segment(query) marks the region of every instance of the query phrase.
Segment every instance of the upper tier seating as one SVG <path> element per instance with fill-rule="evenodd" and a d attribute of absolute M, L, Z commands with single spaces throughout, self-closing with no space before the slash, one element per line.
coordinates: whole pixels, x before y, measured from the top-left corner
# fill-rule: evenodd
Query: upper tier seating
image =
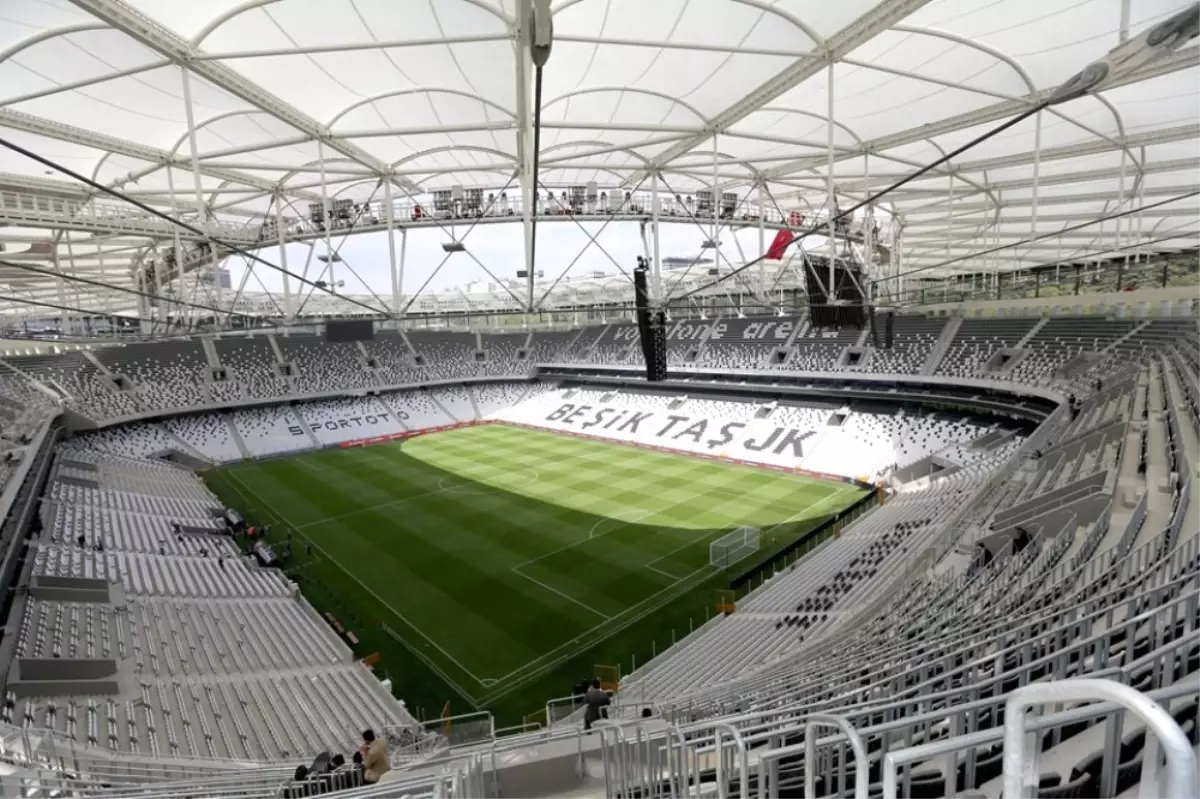
<path fill-rule="evenodd" d="M 271 399 L 288 395 L 289 388 L 286 380 L 279 376 L 277 366 L 278 360 L 269 340 L 264 335 L 255 338 L 235 337 L 215 339 L 213 343 L 220 362 L 227 370 L 229 379 L 225 382 L 211 383 L 210 388 L 214 401 L 236 401 L 242 399 Z"/>
<path fill-rule="evenodd" d="M 866 372 L 894 374 L 919 374 L 922 369 L 946 323 L 945 319 L 906 315 L 896 315 L 893 321 L 893 344 L 891 348 L 878 349 L 872 348 L 863 368 Z M 881 329 L 875 333 L 882 339 L 886 332 Z M 875 323 L 881 324 L 878 315 Z M 874 340 L 868 335 L 868 341 Z"/>
<path fill-rule="evenodd" d="M 203 378 L 208 366 L 200 341 L 187 340 L 97 348 L 94 352 L 96 359 L 113 374 L 126 376 L 133 383 L 143 409 L 161 408 L 180 409 L 202 404 L 208 400 Z"/>
<path fill-rule="evenodd" d="M 19 444 L 33 433 L 40 424 L 58 412 L 55 402 L 50 396 L 35 386 L 32 382 L 18 374 L 7 369 L 0 368 L 0 439 L 4 440 L 0 447 L 13 443 Z"/>
<path fill-rule="evenodd" d="M 424 377 L 421 371 L 416 365 L 412 353 L 402 337 L 396 331 L 377 331 L 375 338 L 363 343 L 369 357 L 374 359 L 376 366 L 375 377 L 378 384 L 382 386 L 392 386 L 409 384 L 421 381 Z"/>
<path fill-rule="evenodd" d="M 518 352 L 524 348 L 526 341 L 530 336 L 526 333 L 513 333 L 511 334 L 489 334 L 481 336 L 481 343 L 486 355 L 486 361 L 480 365 L 479 375 L 508 376 L 529 373 L 531 362 L 518 360 Z"/>
<path fill-rule="evenodd" d="M 1083 353 L 1098 353 L 1134 329 L 1139 323 L 1135 320 L 1119 320 L 1090 317 L 1051 317 L 1026 343 L 1024 349 L 1028 352 L 1013 368 L 1010 378 L 1019 382 L 1044 382 L 1055 376 L 1058 370 Z"/>
<path fill-rule="evenodd" d="M 773 365 L 771 360 L 777 351 L 785 347 L 799 328 L 803 329 L 806 325 L 805 320 L 792 317 L 752 317 L 722 317 L 716 321 L 702 350 L 697 366 L 749 370 L 769 367 Z"/>
<path fill-rule="evenodd" d="M 477 343 L 475 334 L 435 331 L 412 331 L 407 333 L 408 339 L 413 348 L 424 360 L 423 374 L 425 380 L 446 380 L 473 377 L 478 373 L 480 364 L 476 361 Z"/>
<path fill-rule="evenodd" d="M 566 331 L 534 331 L 530 344 L 530 363 L 534 364 L 547 363 L 560 363 L 568 360 L 567 351 L 575 340 L 581 336 L 581 331 L 575 330 Z"/>
<path fill-rule="evenodd" d="M 793 355 L 783 368 L 801 371 L 835 371 L 840 358 L 846 347 L 854 345 L 861 335 L 862 331 L 850 328 L 824 331 L 814 328 L 795 338 L 793 342 Z"/>
<path fill-rule="evenodd" d="M 69 351 L 55 355 L 30 355 L 10 357 L 7 362 L 22 372 L 69 396 L 71 404 L 79 408 L 85 413 L 97 419 L 113 419 L 137 413 L 140 408 L 135 391 L 122 390 L 83 353 L 78 351 Z"/>
<path fill-rule="evenodd" d="M 367 388 L 376 385 L 376 379 L 365 366 L 365 358 L 357 343 L 339 343 L 327 342 L 320 336 L 293 336 L 275 336 L 284 360 L 295 365 L 294 387 L 297 394 L 307 394 Z"/>
<path fill-rule="evenodd" d="M 627 365 L 633 362 L 633 355 L 640 352 L 637 326 L 631 323 L 611 324 L 603 330 L 591 346 L 588 362 L 596 364 L 615 365 Z"/>
<path fill-rule="evenodd" d="M 1039 320 L 1035 318 L 971 318 L 963 319 L 958 330 L 935 370 L 935 374 L 951 377 L 976 377 L 982 375 L 992 356 L 999 350 L 1014 347 L 1032 330 Z"/>

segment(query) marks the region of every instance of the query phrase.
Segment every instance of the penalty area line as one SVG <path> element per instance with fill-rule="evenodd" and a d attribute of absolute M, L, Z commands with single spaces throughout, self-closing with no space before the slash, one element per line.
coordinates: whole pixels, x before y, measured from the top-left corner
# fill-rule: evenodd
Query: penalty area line
<path fill-rule="evenodd" d="M 588 605 L 565 593 L 521 571 L 521 566 L 516 566 L 509 569 L 514 573 L 565 599 L 590 612 L 606 620 L 610 620 L 612 617 L 598 611 Z"/>

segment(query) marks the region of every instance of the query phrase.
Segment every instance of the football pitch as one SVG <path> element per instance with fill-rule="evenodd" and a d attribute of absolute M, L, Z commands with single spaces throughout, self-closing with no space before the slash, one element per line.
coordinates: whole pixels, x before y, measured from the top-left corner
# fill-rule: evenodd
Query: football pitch
<path fill-rule="evenodd" d="M 509 722 L 564 694 L 598 664 L 620 665 L 623 674 L 712 613 L 714 590 L 727 587 L 729 577 L 766 558 L 861 497 L 864 491 L 852 485 L 529 429 L 490 424 L 440 432 L 391 443 L 318 452 L 219 468 L 204 477 L 226 505 L 239 509 L 250 523 L 270 523 L 277 549 L 291 532 L 289 572 L 319 611 L 332 613 L 360 639 L 359 657 L 376 652 L 398 695 L 427 716 L 486 708 Z M 742 525 L 762 529 L 762 550 L 724 573 L 709 565 L 709 542 Z"/>

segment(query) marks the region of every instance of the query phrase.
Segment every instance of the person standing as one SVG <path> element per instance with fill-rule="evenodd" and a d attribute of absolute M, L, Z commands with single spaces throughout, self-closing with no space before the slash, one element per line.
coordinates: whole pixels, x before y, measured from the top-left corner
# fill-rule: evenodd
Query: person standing
<path fill-rule="evenodd" d="M 372 730 L 368 729 L 363 732 L 363 744 L 360 748 L 363 760 L 364 782 L 368 784 L 374 784 L 386 773 L 390 770 L 387 742 L 383 739 L 377 739 Z"/>
<path fill-rule="evenodd" d="M 584 729 L 589 731 L 595 722 L 606 716 L 606 708 L 611 703 L 607 692 L 602 689 L 598 678 L 593 678 L 585 698 L 586 708 L 584 718 Z"/>

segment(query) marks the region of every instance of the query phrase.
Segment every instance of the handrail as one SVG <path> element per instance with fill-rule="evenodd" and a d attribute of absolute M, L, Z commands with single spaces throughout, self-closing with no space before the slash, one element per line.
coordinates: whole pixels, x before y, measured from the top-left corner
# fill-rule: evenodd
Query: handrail
<path fill-rule="evenodd" d="M 815 713 L 809 716 L 805 728 L 805 799 L 815 799 L 816 770 L 814 766 L 816 759 L 816 740 L 813 732 L 818 726 L 838 728 L 845 735 L 853 751 L 855 762 L 855 778 L 854 793 L 855 799 L 867 799 L 869 778 L 868 763 L 866 748 L 861 738 L 850 723 L 842 717 L 830 714 Z M 839 784 L 839 791 L 844 794 L 844 786 Z"/>
<path fill-rule="evenodd" d="M 1017 689 L 1008 698 L 1005 709 L 1003 768 L 1003 794 L 1009 797 L 1036 795 L 1039 773 L 1038 765 L 1039 751 L 1035 748 L 1027 755 L 1025 747 L 1027 735 L 1026 718 L 1028 709 L 1036 704 L 1094 700 L 1108 700 L 1124 707 L 1140 717 L 1157 736 L 1167 755 L 1166 791 L 1156 795 L 1180 799 L 1195 795 L 1196 765 L 1190 742 L 1171 716 L 1151 699 L 1126 685 L 1107 680 L 1073 679 L 1034 684 Z M 1143 762 L 1143 769 L 1156 769 L 1156 757 L 1154 762 Z"/>
<path fill-rule="evenodd" d="M 749 796 L 749 781 L 748 753 L 745 740 L 741 732 L 733 724 L 726 722 L 720 722 L 713 725 L 714 735 L 714 747 L 717 755 L 716 770 L 718 789 L 718 799 L 726 799 L 728 789 L 724 773 L 724 746 L 721 736 L 721 730 L 728 730 L 740 757 L 740 786 L 739 797 L 745 797 Z"/>

